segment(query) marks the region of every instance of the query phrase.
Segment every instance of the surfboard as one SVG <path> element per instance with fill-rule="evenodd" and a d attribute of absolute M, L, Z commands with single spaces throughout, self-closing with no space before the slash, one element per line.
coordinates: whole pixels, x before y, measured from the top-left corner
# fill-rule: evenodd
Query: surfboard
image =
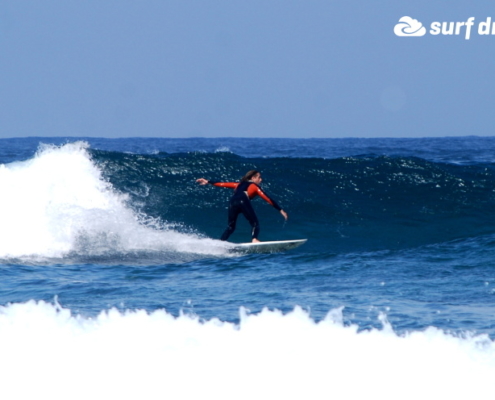
<path fill-rule="evenodd" d="M 243 243 L 235 244 L 231 251 L 241 253 L 269 253 L 286 251 L 300 246 L 305 243 L 308 239 L 300 239 L 298 240 L 270 241 L 261 242 L 255 243 L 250 242 L 248 243 Z"/>

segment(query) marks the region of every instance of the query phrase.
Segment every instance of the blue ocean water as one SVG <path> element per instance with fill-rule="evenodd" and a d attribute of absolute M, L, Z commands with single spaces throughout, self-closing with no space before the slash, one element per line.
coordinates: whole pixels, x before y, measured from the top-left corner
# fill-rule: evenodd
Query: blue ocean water
<path fill-rule="evenodd" d="M 495 138 L 467 137 L 459 138 L 383 139 L 263 139 L 218 138 L 163 139 L 31 138 L 0 140 L 0 372 L 5 379 L 0 388 L 4 398 L 28 398 L 43 390 L 53 398 L 230 398 L 233 392 L 240 398 L 353 398 L 379 393 L 382 398 L 484 397 L 495 388 L 495 172 Z M 230 190 L 195 184 L 197 177 L 233 182 L 253 167 L 263 172 L 263 188 L 288 211 L 289 221 L 260 199 L 253 202 L 261 223 L 261 240 L 308 239 L 306 245 L 286 253 L 239 255 L 230 253 L 228 245 L 217 240 L 225 227 Z M 241 216 L 232 242 L 248 241 L 250 228 Z"/>

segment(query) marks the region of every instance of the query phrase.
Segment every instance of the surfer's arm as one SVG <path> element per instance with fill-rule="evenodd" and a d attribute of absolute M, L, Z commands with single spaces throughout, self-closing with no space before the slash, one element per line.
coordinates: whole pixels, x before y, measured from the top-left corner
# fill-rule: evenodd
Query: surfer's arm
<path fill-rule="evenodd" d="M 258 185 L 254 184 L 252 184 L 248 190 L 251 192 L 251 187 L 255 187 L 254 193 L 248 193 L 249 197 L 253 197 L 252 194 L 257 195 L 259 196 L 269 204 L 279 211 L 283 211 L 282 209 L 275 200 L 268 196 Z"/>
<path fill-rule="evenodd" d="M 237 187 L 238 183 L 236 182 L 219 182 L 211 180 L 208 180 L 204 178 L 200 178 L 195 181 L 201 185 L 205 185 L 210 184 L 214 186 L 221 187 L 231 188 L 234 189 Z"/>
<path fill-rule="evenodd" d="M 238 186 L 238 183 L 236 182 L 223 182 L 209 181 L 208 183 L 214 186 L 219 187 L 224 187 L 234 189 Z"/>
<path fill-rule="evenodd" d="M 271 198 L 258 187 L 258 192 L 257 194 L 271 205 L 281 213 L 285 220 L 288 220 L 288 216 L 286 212 L 281 208 L 275 200 Z"/>

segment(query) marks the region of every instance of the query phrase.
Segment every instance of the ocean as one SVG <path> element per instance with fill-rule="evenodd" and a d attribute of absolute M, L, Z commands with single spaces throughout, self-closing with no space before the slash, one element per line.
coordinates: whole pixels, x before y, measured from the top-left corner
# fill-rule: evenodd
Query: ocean
<path fill-rule="evenodd" d="M 382 399 L 493 398 L 495 388 L 495 137 L 338 139 L 198 138 L 172 139 L 34 138 L 0 139 L 0 398 L 5 399 L 326 399 L 378 398 Z M 218 240 L 226 225 L 230 189 L 197 185 L 196 178 L 236 181 L 249 169 L 261 170 L 264 189 L 289 213 L 288 221 L 261 199 L 252 200 L 261 224 L 260 240 L 309 239 L 302 247 L 282 253 L 244 255 L 230 252 L 230 244 Z M 231 242 L 250 241 L 250 227 L 241 215 Z"/>

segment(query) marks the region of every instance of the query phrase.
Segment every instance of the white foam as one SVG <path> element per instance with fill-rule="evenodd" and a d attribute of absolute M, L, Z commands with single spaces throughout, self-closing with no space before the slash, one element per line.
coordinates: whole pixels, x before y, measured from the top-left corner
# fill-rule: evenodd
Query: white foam
<path fill-rule="evenodd" d="M 222 146 L 220 147 L 215 150 L 215 153 L 233 153 L 229 147 L 225 146 Z"/>
<path fill-rule="evenodd" d="M 78 317 L 57 305 L 31 301 L 23 304 L 13 304 L 0 308 L 0 398 L 11 399 L 43 398 L 58 399 L 164 399 L 255 399 L 355 399 L 359 398 L 400 399 L 490 398 L 495 388 L 495 345 L 489 338 L 482 336 L 458 338 L 434 328 L 399 337 L 385 321 L 384 329 L 358 332 L 356 326 L 344 326 L 340 309 L 331 311 L 326 319 L 317 323 L 299 308 L 288 314 L 266 310 L 256 315 L 248 315 L 242 309 L 240 326 L 214 319 L 203 323 L 193 316 L 183 315 L 175 317 L 162 310 L 151 313 L 140 311 L 121 313 L 115 310 L 103 312 L 95 319 Z"/>
<path fill-rule="evenodd" d="M 87 151 L 88 145 L 82 141 L 58 147 L 54 146 L 41 146 L 35 157 L 27 161 L 0 166 L 0 250 L 0 258 L 35 256 L 48 257 L 63 257 L 71 251 L 93 256 L 110 252 L 155 251 L 173 251 L 206 254 L 225 254 L 226 245 L 214 240 L 202 239 L 195 235 L 183 234 L 167 228 L 165 224 L 160 224 L 159 229 L 148 224 L 127 205 L 125 196 L 116 192 L 109 183 L 102 178 L 101 172 L 91 159 Z"/>

